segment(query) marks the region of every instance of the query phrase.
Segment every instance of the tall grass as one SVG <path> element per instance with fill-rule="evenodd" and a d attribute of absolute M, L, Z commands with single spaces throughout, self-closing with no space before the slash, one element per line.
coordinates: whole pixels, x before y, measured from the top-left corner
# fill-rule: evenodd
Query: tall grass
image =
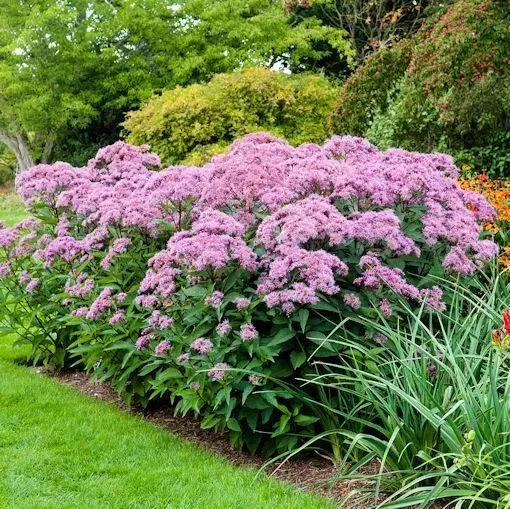
<path fill-rule="evenodd" d="M 363 478 L 375 505 L 381 494 L 386 494 L 380 508 L 426 507 L 438 500 L 446 500 L 459 507 L 510 507 L 510 352 L 497 350 L 491 343 L 491 330 L 501 326 L 501 312 L 510 306 L 510 286 L 507 279 L 495 271 L 463 285 L 441 280 L 441 285 L 448 288 L 449 302 L 447 311 L 433 315 L 423 309 L 413 310 L 403 300 L 397 323 L 379 316 L 377 329 L 389 339 L 383 348 L 375 348 L 369 341 L 354 335 L 351 321 L 344 322 L 329 339 L 342 347 L 338 360 L 334 362 L 314 361 L 318 374 L 302 384 L 313 384 L 329 395 L 315 404 L 324 412 L 326 408 L 342 427 L 333 432 L 342 443 L 344 454 L 339 466 L 340 477 Z M 376 458 L 379 462 L 378 472 L 370 476 L 359 474 L 361 469 Z M 374 325 L 362 317 L 351 319 L 361 325 Z M 338 402 L 352 401 L 351 412 Z M 325 436 L 310 439 L 304 447 L 308 447 Z"/>

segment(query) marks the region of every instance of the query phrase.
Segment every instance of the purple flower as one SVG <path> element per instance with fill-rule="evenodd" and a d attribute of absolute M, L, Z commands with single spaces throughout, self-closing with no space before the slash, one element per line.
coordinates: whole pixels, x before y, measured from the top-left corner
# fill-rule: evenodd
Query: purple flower
<path fill-rule="evenodd" d="M 230 332 L 231 330 L 231 326 L 229 322 L 229 320 L 222 320 L 224 321 L 220 322 L 216 328 L 216 332 L 217 332 L 219 336 L 224 336 Z"/>
<path fill-rule="evenodd" d="M 461 190 L 455 179 L 457 171 L 450 156 L 438 154 L 422 154 L 395 149 L 382 152 L 362 138 L 334 136 L 322 146 L 307 143 L 296 148 L 266 133 L 254 133 L 234 142 L 228 153 L 217 157 L 202 168 L 179 166 L 161 170 L 159 158 L 145 149 L 120 142 L 101 149 L 85 168 L 74 168 L 65 163 L 38 165 L 17 177 L 17 188 L 27 204 L 42 202 L 58 212 L 60 218 L 53 232 L 42 234 L 42 224 L 31 217 L 13 228 L 0 227 L 0 248 L 5 258 L 0 264 L 0 276 L 6 276 L 10 270 L 7 260 L 31 258 L 60 271 L 98 260 L 105 270 L 137 239 L 149 249 L 167 239 L 169 222 L 176 230 L 163 250 L 153 253 L 136 295 L 136 305 L 150 309 L 171 307 L 181 285 L 203 283 L 237 269 L 244 275 L 239 282 L 256 283 L 256 292 L 270 308 L 277 307 L 289 315 L 298 307 L 316 303 L 324 296 L 335 296 L 354 309 L 360 309 L 359 297 L 347 289 L 345 276 L 357 274 L 354 284 L 363 292 L 377 293 L 381 314 L 390 317 L 391 309 L 385 297 L 394 294 L 424 306 L 428 311 L 445 309 L 440 288 L 422 289 L 409 282 L 406 269 L 396 269 L 390 260 L 398 259 L 413 267 L 419 257 L 430 257 L 430 246 L 439 245 L 435 252 L 447 253 L 440 262 L 446 270 L 462 275 L 471 274 L 497 255 L 498 248 L 491 240 L 481 240 L 482 222 L 495 218 L 494 210 L 480 194 Z M 85 299 L 95 290 L 94 278 L 71 271 L 65 284 L 66 297 Z M 90 320 L 104 315 L 127 297 L 122 292 L 115 296 L 103 290 L 85 313 Z M 172 318 L 154 311 L 150 323 L 157 329 L 169 328 Z M 215 290 L 206 300 L 207 304 L 219 308 L 224 296 Z M 250 300 L 241 296 L 233 302 L 239 312 L 250 306 Z M 36 286 L 31 274 L 19 273 L 23 285 Z M 228 334 L 230 326 L 226 320 L 217 326 L 218 336 Z M 411 219 L 418 230 L 409 238 L 406 226 Z M 249 342 L 255 333 L 249 328 L 240 335 Z M 148 332 L 142 335 L 148 343 L 154 337 Z M 359 262 L 351 255 L 359 252 Z"/>
<path fill-rule="evenodd" d="M 140 295 L 135 298 L 135 303 L 141 307 L 149 309 L 153 308 L 157 303 L 157 298 L 153 295 Z"/>
<path fill-rule="evenodd" d="M 39 279 L 35 278 L 33 279 L 31 279 L 26 286 L 26 289 L 28 293 L 33 293 L 38 288 L 39 284 Z"/>
<path fill-rule="evenodd" d="M 126 320 L 125 314 L 123 310 L 117 310 L 112 316 L 109 320 L 110 325 L 114 325 L 120 323 L 125 322 Z"/>
<path fill-rule="evenodd" d="M 236 308 L 240 311 L 244 310 L 249 307 L 250 303 L 251 303 L 250 299 L 243 297 L 238 297 L 233 301 L 236 306 Z"/>
<path fill-rule="evenodd" d="M 105 269 L 109 269 L 111 265 L 112 260 L 119 255 L 126 252 L 128 246 L 132 243 L 131 239 L 127 238 L 117 238 L 113 243 L 108 252 L 106 256 L 101 262 L 101 266 Z"/>
<path fill-rule="evenodd" d="M 185 363 L 189 361 L 190 355 L 190 353 L 183 353 L 177 357 L 177 362 L 181 363 Z"/>
<path fill-rule="evenodd" d="M 388 338 L 384 335 L 380 333 L 376 333 L 373 338 L 373 341 L 378 344 L 381 345 L 385 345 L 387 342 Z"/>
<path fill-rule="evenodd" d="M 209 377 L 213 379 L 213 380 L 220 381 L 224 379 L 227 373 L 227 371 L 230 367 L 227 363 L 221 362 L 222 363 L 217 363 L 214 367 L 209 370 L 208 373 Z"/>
<path fill-rule="evenodd" d="M 111 297 L 112 289 L 110 288 L 104 288 L 99 295 L 96 300 L 92 303 L 88 312 L 86 316 L 87 319 L 92 320 L 97 318 L 101 316 L 113 306 L 113 301 Z"/>
<path fill-rule="evenodd" d="M 213 343 L 208 339 L 201 337 L 195 340 L 191 343 L 190 347 L 201 355 L 204 355 L 210 352 L 213 348 Z"/>
<path fill-rule="evenodd" d="M 262 379 L 260 376 L 254 375 L 249 375 L 248 379 L 251 384 L 256 386 L 261 385 L 262 381 Z"/>
<path fill-rule="evenodd" d="M 156 310 L 152 313 L 150 320 L 149 318 L 149 323 L 155 328 L 161 330 L 165 330 L 169 328 L 174 322 L 173 318 L 163 315 L 160 311 Z"/>
<path fill-rule="evenodd" d="M 200 389 L 200 385 L 199 382 L 193 381 L 189 384 L 189 385 L 192 390 L 196 392 Z"/>
<path fill-rule="evenodd" d="M 88 308 L 85 306 L 84 306 L 76 309 L 71 312 L 71 316 L 76 317 L 85 317 L 88 312 Z"/>
<path fill-rule="evenodd" d="M 214 291 L 210 296 L 206 297 L 204 301 L 206 304 L 211 306 L 215 308 L 219 308 L 224 297 L 223 293 L 218 291 Z"/>
<path fill-rule="evenodd" d="M 88 278 L 86 274 L 80 274 L 76 279 L 76 283 L 72 284 L 69 279 L 66 282 L 65 289 L 68 295 L 75 297 L 83 298 L 90 294 L 94 289 L 95 284 L 93 279 Z"/>
<path fill-rule="evenodd" d="M 171 349 L 171 343 L 167 340 L 163 340 L 163 341 L 159 343 L 156 347 L 154 351 L 156 355 L 162 355 L 164 354 Z"/>
<path fill-rule="evenodd" d="M 121 292 L 116 295 L 115 296 L 115 300 L 119 303 L 121 303 L 126 299 L 127 295 L 126 293 L 122 292 Z"/>
<path fill-rule="evenodd" d="M 433 312 L 438 311 L 442 311 L 446 310 L 446 304 L 441 300 L 443 296 L 443 292 L 440 287 L 435 286 L 430 289 L 422 289 L 421 294 L 422 298 L 426 305 L 425 307 L 427 311 Z"/>
<path fill-rule="evenodd" d="M 4 262 L 0 262 L 0 277 L 4 277 L 8 275 L 11 271 L 9 263 L 6 261 Z"/>
<path fill-rule="evenodd" d="M 354 294 L 346 294 L 343 298 L 344 303 L 349 306 L 355 310 L 359 309 L 361 305 L 361 302 L 358 296 Z"/>
<path fill-rule="evenodd" d="M 20 284 L 25 285 L 29 282 L 32 278 L 31 274 L 27 271 L 26 270 L 22 270 L 19 277 Z M 8 262 L 3 262 L 6 263 Z"/>
<path fill-rule="evenodd" d="M 7 248 L 11 246 L 17 241 L 19 237 L 19 233 L 12 229 L 8 228 L 3 228 L 5 229 L 0 229 L 0 248 Z"/>
<path fill-rule="evenodd" d="M 240 335 L 242 340 L 245 341 L 251 341 L 257 338 L 258 336 L 258 332 L 256 328 L 250 323 L 249 323 L 242 325 L 240 329 Z"/>
<path fill-rule="evenodd" d="M 379 303 L 379 308 L 381 312 L 384 316 L 388 318 L 392 316 L 392 309 L 391 309 L 389 301 L 386 299 L 382 299 Z"/>
<path fill-rule="evenodd" d="M 142 349 L 147 347 L 148 346 L 150 342 L 150 338 L 149 337 L 145 335 L 141 335 L 137 340 L 135 344 L 135 348 L 138 350 L 142 350 Z"/>

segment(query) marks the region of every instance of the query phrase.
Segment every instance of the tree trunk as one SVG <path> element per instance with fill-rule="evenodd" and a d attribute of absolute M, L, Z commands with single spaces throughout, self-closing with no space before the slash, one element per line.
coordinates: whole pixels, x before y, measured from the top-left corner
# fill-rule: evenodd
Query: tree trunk
<path fill-rule="evenodd" d="M 12 134 L 3 129 L 0 129 L 0 142 L 4 143 L 16 156 L 18 166 L 17 169 L 17 173 L 20 173 L 30 168 L 35 164 L 30 152 L 28 145 L 28 142 L 25 136 L 21 134 Z"/>
<path fill-rule="evenodd" d="M 51 160 L 52 151 L 54 146 L 54 139 L 53 135 L 50 134 L 48 137 L 44 147 L 42 157 L 40 162 L 46 164 L 50 162 Z"/>

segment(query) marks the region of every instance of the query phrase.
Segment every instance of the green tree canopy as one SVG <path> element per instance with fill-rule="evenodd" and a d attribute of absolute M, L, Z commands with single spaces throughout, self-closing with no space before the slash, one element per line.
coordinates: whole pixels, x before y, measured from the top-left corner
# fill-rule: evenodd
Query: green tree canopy
<path fill-rule="evenodd" d="M 68 156 L 68 150 L 80 152 L 80 145 L 96 146 L 118 136 L 123 113 L 135 108 L 157 90 L 209 80 L 213 74 L 253 65 L 287 67 L 297 70 L 320 67 L 320 60 L 333 51 L 347 60 L 353 56 L 344 32 L 323 26 L 316 18 L 293 27 L 278 0 L 183 0 L 177 3 L 166 0 L 146 0 L 134 2 L 130 0 L 3 0 L 0 4 L 0 140 L 15 153 L 21 170 L 40 160 L 51 160 L 52 154 Z M 89 154 L 82 149 L 84 159 Z"/>

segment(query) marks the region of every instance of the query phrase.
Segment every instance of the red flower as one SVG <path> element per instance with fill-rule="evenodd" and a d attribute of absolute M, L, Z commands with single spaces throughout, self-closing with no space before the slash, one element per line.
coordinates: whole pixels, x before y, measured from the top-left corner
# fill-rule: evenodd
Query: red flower
<path fill-rule="evenodd" d="M 508 309 L 503 312 L 503 322 L 504 320 L 503 330 L 504 330 L 506 334 L 510 334 L 510 309 Z"/>

